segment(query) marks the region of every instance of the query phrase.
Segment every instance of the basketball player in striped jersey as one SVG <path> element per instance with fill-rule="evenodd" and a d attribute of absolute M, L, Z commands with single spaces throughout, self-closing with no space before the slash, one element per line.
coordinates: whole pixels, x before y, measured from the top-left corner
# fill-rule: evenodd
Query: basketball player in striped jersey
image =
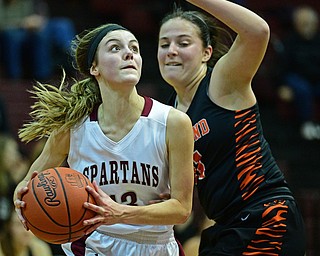
<path fill-rule="evenodd" d="M 90 227 L 87 235 L 77 241 L 62 245 L 66 255 L 101 255 L 120 256 L 141 255 L 150 256 L 154 255 L 169 256 L 183 254 L 174 236 L 173 225 L 183 223 L 188 219 L 192 207 L 193 175 L 192 157 L 193 147 L 193 134 L 191 122 L 188 116 L 184 113 L 150 98 L 138 95 L 136 87 L 141 75 L 142 63 L 138 41 L 130 31 L 117 24 L 106 24 L 80 34 L 74 42 L 75 58 L 79 71 L 88 78 L 76 83 L 69 89 L 65 87 L 63 80 L 59 89 L 53 86 L 38 84 L 33 92 L 38 99 L 31 114 L 34 119 L 20 130 L 19 135 L 23 141 L 28 141 L 48 135 L 49 137 L 42 152 L 32 165 L 26 177 L 17 187 L 15 195 L 16 210 L 23 224 L 26 222 L 21 215 L 21 208 L 25 206 L 25 202 L 21 201 L 21 195 L 27 191 L 26 184 L 37 172 L 60 165 L 66 158 L 69 167 L 86 175 L 93 183 L 95 188 L 88 191 L 95 197 L 97 205 L 85 204 L 84 206 L 98 214 L 94 217 L 83 222 Z M 170 193 L 172 198 L 161 203 L 148 205 L 149 201 L 162 193 Z"/>
<path fill-rule="evenodd" d="M 202 232 L 199 252 L 200 256 L 237 255 L 262 255 L 303 256 L 305 252 L 305 236 L 303 220 L 296 202 L 280 169 L 272 155 L 269 145 L 265 139 L 261 125 L 258 104 L 251 85 L 252 80 L 262 61 L 267 48 L 269 37 L 269 26 L 262 18 L 246 8 L 227 0 L 188 0 L 200 9 L 192 11 L 184 11 L 178 8 L 163 18 L 160 28 L 158 50 L 158 61 L 161 74 L 165 81 L 173 87 L 175 91 L 170 101 L 171 105 L 188 114 L 192 121 L 195 136 L 194 155 L 194 169 L 199 200 L 208 218 L 213 220 L 217 223 Z M 225 43 L 224 38 L 220 37 L 222 30 L 208 13 L 223 23 L 235 32 L 236 36 L 229 49 Z"/>

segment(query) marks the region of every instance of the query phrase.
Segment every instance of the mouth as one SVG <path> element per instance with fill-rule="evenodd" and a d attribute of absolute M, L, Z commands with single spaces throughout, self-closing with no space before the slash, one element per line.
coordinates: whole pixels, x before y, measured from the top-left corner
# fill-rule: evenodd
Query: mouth
<path fill-rule="evenodd" d="M 181 66 L 181 63 L 175 62 L 169 62 L 164 65 L 168 66 Z"/>
<path fill-rule="evenodd" d="M 121 68 L 122 69 L 132 69 L 137 70 L 137 68 L 133 65 L 128 65 Z"/>

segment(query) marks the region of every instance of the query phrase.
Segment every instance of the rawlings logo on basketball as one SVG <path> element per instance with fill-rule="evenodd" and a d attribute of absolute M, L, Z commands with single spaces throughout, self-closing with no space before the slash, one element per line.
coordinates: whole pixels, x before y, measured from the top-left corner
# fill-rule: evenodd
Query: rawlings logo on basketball
<path fill-rule="evenodd" d="M 42 187 L 44 190 L 46 194 L 44 201 L 48 206 L 56 206 L 60 205 L 60 200 L 56 200 L 57 193 L 56 195 L 56 193 L 57 183 L 54 177 L 50 176 L 51 177 L 46 177 L 46 173 L 45 172 L 38 174 L 39 181 L 40 181 L 37 185 L 37 187 Z"/>
<path fill-rule="evenodd" d="M 79 188 L 83 188 L 84 186 L 84 185 L 79 174 L 73 175 L 75 174 L 66 174 L 65 178 L 66 182 L 70 183 L 71 186 L 74 186 Z"/>

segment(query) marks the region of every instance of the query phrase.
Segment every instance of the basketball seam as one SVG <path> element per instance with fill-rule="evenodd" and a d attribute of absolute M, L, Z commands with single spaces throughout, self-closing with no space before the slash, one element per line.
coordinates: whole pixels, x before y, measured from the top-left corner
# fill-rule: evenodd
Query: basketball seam
<path fill-rule="evenodd" d="M 63 191 L 66 202 L 65 201 L 66 205 L 68 218 L 69 228 L 69 241 L 71 240 L 72 236 L 71 237 L 72 229 L 71 217 L 69 205 L 68 198 L 66 193 L 64 184 L 60 174 L 55 167 L 54 169 L 53 167 L 54 170 L 57 174 L 60 180 L 60 183 L 63 188 Z"/>

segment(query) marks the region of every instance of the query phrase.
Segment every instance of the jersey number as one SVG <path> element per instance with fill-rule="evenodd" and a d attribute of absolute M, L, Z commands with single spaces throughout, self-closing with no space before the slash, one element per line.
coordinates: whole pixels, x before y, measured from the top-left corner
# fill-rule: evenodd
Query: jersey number
<path fill-rule="evenodd" d="M 131 191 L 132 192 L 127 192 L 123 194 L 120 198 L 120 202 L 119 203 L 123 204 L 124 203 L 128 204 L 127 205 L 135 206 L 139 205 L 137 203 L 137 197 L 136 193 Z M 116 201 L 116 195 L 110 195 L 111 199 L 115 201 L 115 202 L 119 202 L 118 201 L 117 199 Z"/>
<path fill-rule="evenodd" d="M 202 155 L 197 151 L 195 151 L 193 155 L 194 174 L 194 182 L 196 186 L 199 180 L 201 180 L 205 178 L 205 167 L 203 163 L 201 161 Z"/>

